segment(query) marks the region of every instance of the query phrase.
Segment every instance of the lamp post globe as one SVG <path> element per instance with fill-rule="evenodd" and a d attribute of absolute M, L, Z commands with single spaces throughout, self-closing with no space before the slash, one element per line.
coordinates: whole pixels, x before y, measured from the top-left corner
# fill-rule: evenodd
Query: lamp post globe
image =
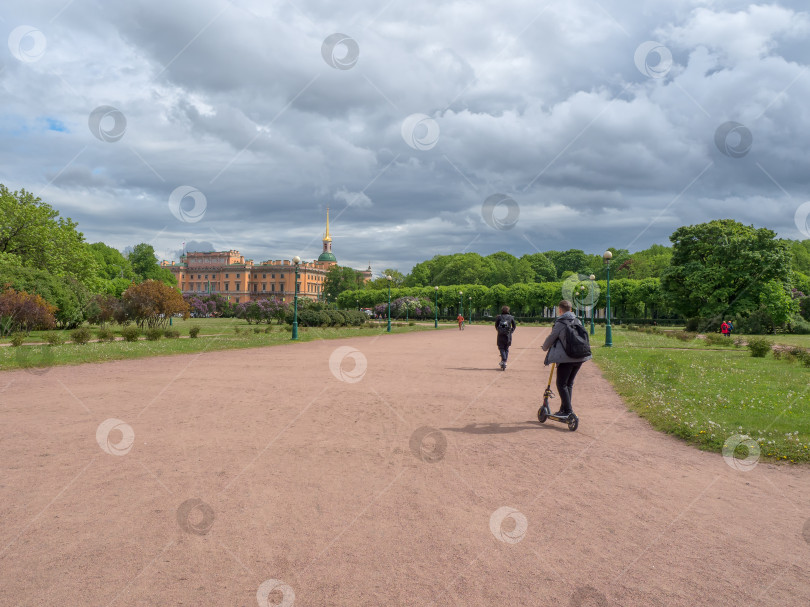
<path fill-rule="evenodd" d="M 588 277 L 591 283 L 590 290 L 591 299 L 590 308 L 590 335 L 595 335 L 594 312 L 594 284 L 595 276 L 596 275 L 592 274 Z"/>
<path fill-rule="evenodd" d="M 299 280 L 299 265 L 301 261 L 300 256 L 295 256 L 292 260 L 294 264 L 295 270 L 294 300 L 294 318 L 292 328 L 292 340 L 297 340 L 298 338 L 297 306 L 298 286 Z"/>
<path fill-rule="evenodd" d="M 436 286 L 434 288 L 435 292 L 434 303 L 434 312 L 435 316 L 434 321 L 434 328 L 438 328 L 438 292 L 439 288 L 440 287 Z"/>
<path fill-rule="evenodd" d="M 607 277 L 606 300 L 606 326 L 605 347 L 612 347 L 611 309 L 610 304 L 610 261 L 613 255 L 611 251 L 607 250 L 603 255 L 603 260 L 606 265 Z"/>
<path fill-rule="evenodd" d="M 388 282 L 388 313 L 387 328 L 387 332 L 391 333 L 391 287 L 392 275 L 385 275 Z"/>

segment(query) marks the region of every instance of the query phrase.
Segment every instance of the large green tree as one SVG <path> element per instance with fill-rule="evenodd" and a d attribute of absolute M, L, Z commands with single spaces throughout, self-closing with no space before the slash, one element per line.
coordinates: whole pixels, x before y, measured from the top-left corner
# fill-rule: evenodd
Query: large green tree
<path fill-rule="evenodd" d="M 159 265 L 157 257 L 152 246 L 145 243 L 141 243 L 134 246 L 132 250 L 127 257 L 132 269 L 139 281 L 148 280 L 156 280 L 171 285 L 175 285 L 177 281 L 171 271 Z"/>
<path fill-rule="evenodd" d="M 761 293 L 765 292 L 767 284 L 772 280 L 787 287 L 791 271 L 791 260 L 786 242 L 777 239 L 773 231 L 763 228 L 758 229 L 729 219 L 678 228 L 670 237 L 673 247 L 671 264 L 661 277 L 661 287 L 667 300 L 676 311 L 688 318 L 695 317 L 709 319 L 736 314 L 747 314 L 759 307 Z"/>
<path fill-rule="evenodd" d="M 77 230 L 77 224 L 69 218 L 62 218 L 56 210 L 31 193 L 24 190 L 11 192 L 5 185 L 0 184 L 0 254 L 6 254 L 5 260 L 15 260 L 22 266 L 39 269 L 58 276 L 71 276 L 94 291 L 98 286 L 98 270 L 96 260 L 84 240 L 83 234 Z"/>
<path fill-rule="evenodd" d="M 363 277 L 362 273 L 351 268 L 335 265 L 328 270 L 324 284 L 324 292 L 326 300 L 330 302 L 336 301 L 340 293 L 347 290 L 361 288 L 363 285 Z"/>
<path fill-rule="evenodd" d="M 554 265 L 544 253 L 535 253 L 533 254 L 525 254 L 520 259 L 527 261 L 531 267 L 534 273 L 534 282 L 547 282 L 556 280 L 557 276 L 557 272 Z"/>

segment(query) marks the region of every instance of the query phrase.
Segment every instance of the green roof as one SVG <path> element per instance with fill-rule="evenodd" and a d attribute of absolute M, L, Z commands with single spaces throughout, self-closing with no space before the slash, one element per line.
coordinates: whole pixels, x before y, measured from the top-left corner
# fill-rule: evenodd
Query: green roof
<path fill-rule="evenodd" d="M 337 262 L 336 258 L 333 253 L 329 252 L 324 252 L 319 256 L 318 261 L 328 261 Z"/>

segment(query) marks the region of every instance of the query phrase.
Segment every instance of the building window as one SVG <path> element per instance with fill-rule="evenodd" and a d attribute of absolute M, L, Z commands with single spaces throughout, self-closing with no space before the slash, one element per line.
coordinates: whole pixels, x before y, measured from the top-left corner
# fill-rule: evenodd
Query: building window
<path fill-rule="evenodd" d="M 225 278 L 229 278 L 229 274 L 227 272 L 225 275 Z"/>
<path fill-rule="evenodd" d="M 265 272 L 262 276 L 262 278 L 265 278 L 266 280 L 266 274 Z"/>
<path fill-rule="evenodd" d="M 254 283 L 253 285 L 253 289 L 254 293 L 257 292 L 258 288 L 258 283 Z"/>
<path fill-rule="evenodd" d="M 275 275 L 273 272 L 271 275 L 272 280 L 273 279 L 275 279 Z"/>
<path fill-rule="evenodd" d="M 236 297 L 235 300 L 235 301 L 238 305 L 239 301 L 239 297 Z"/>
<path fill-rule="evenodd" d="M 236 275 L 237 280 L 238 279 L 240 278 L 240 274 L 238 272 Z"/>
<path fill-rule="evenodd" d="M 216 279 L 216 274 L 213 274 L 212 277 L 214 279 Z"/>
<path fill-rule="evenodd" d="M 262 283 L 262 292 L 265 292 L 266 290 L 266 283 Z"/>
<path fill-rule="evenodd" d="M 275 288 L 276 285 L 271 283 L 271 292 L 275 292 L 276 289 Z"/>
<path fill-rule="evenodd" d="M 225 291 L 229 291 L 229 284 L 227 281 L 224 286 L 225 287 Z"/>
<path fill-rule="evenodd" d="M 208 280 L 208 275 L 205 275 L 205 280 Z"/>

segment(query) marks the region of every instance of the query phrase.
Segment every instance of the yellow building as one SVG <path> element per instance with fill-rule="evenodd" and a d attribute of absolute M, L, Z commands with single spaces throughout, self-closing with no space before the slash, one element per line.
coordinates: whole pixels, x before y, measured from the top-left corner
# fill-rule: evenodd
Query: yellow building
<path fill-rule="evenodd" d="M 183 294 L 221 294 L 234 303 L 248 302 L 256 299 L 273 297 L 286 302 L 292 302 L 295 291 L 295 264 L 290 260 L 264 261 L 255 265 L 252 259 L 247 260 L 236 250 L 215 252 L 190 252 L 182 255 L 179 263 L 164 261 L 160 265 L 172 271 Z M 328 270 L 338 263 L 332 251 L 332 241 L 329 231 L 329 217 L 327 208 L 326 231 L 323 240 L 323 251 L 316 261 L 299 263 L 299 296 L 315 300 L 323 299 L 324 284 Z M 362 273 L 366 281 L 371 279 L 371 266 Z"/>

